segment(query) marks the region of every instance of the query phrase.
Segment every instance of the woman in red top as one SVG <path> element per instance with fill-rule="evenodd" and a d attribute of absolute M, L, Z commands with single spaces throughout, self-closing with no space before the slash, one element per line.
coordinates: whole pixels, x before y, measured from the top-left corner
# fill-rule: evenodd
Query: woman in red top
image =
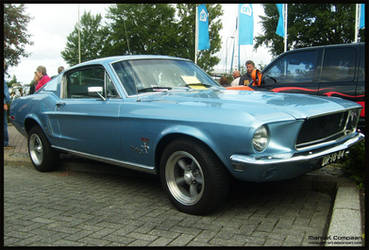
<path fill-rule="evenodd" d="M 37 91 L 44 85 L 49 81 L 50 81 L 50 77 L 48 76 L 46 72 L 46 68 L 43 66 L 38 66 L 35 73 L 38 77 L 38 83 L 37 83 L 35 91 Z"/>

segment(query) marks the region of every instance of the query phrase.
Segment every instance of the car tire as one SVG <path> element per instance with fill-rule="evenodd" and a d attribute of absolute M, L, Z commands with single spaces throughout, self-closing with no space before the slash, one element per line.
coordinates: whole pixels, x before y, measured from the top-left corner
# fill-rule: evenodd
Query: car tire
<path fill-rule="evenodd" d="M 40 127 L 36 126 L 30 130 L 28 137 L 28 151 L 31 161 L 37 170 L 41 172 L 45 172 L 53 170 L 56 168 L 58 158 L 58 154 L 55 150 L 51 148 L 49 143 L 45 135 Z"/>
<path fill-rule="evenodd" d="M 171 202 L 178 210 L 186 213 L 199 215 L 211 213 L 222 206 L 228 195 L 230 186 L 230 177 L 228 172 L 215 154 L 203 145 L 192 140 L 188 139 L 180 139 L 172 142 L 165 148 L 160 162 L 160 175 L 163 188 L 168 195 Z"/>

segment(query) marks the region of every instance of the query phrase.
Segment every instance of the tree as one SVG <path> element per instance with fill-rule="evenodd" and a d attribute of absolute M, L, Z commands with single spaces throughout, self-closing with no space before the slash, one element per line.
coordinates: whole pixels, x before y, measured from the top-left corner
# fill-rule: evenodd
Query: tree
<path fill-rule="evenodd" d="M 349 43 L 354 42 L 355 4 L 300 4 L 288 4 L 288 38 L 287 40 L 289 49 L 313 46 L 344 43 Z M 283 39 L 275 33 L 279 16 L 277 9 L 275 4 L 264 4 L 264 8 L 265 16 L 261 16 L 263 29 L 263 35 L 255 37 L 256 42 L 254 46 L 255 49 L 263 44 L 270 48 L 270 52 L 275 56 L 281 54 L 284 48 Z M 365 41 L 364 31 L 362 29 L 360 32 L 361 41 Z M 335 11 L 331 11 L 334 5 Z"/>
<path fill-rule="evenodd" d="M 31 18 L 24 13 L 25 9 L 23 4 L 18 5 L 14 4 L 4 4 L 4 53 L 4 59 L 7 66 L 15 66 L 19 64 L 20 57 L 26 57 L 29 55 L 25 49 L 26 45 L 31 45 L 34 43 L 30 39 L 31 35 L 27 33 L 27 25 Z"/>
<path fill-rule="evenodd" d="M 219 33 L 222 27 L 222 24 L 220 18 L 223 14 L 222 8 L 220 4 L 205 4 L 209 14 L 209 28 L 210 50 L 203 50 L 198 52 L 198 57 L 197 64 L 203 69 L 208 72 L 212 71 L 214 66 L 219 63 L 220 59 L 213 55 L 221 50 L 221 39 Z M 178 28 L 178 42 L 181 46 L 177 53 L 178 56 L 194 60 L 195 54 L 195 22 L 196 4 L 177 4 L 177 13 L 179 17 Z"/>
<path fill-rule="evenodd" d="M 21 85 L 18 81 L 15 75 L 14 74 L 11 80 L 7 82 L 8 87 L 21 86 Z"/>
<path fill-rule="evenodd" d="M 89 12 L 85 12 L 81 17 L 80 26 L 80 36 L 81 58 L 81 62 L 91 60 L 96 58 L 103 57 L 104 42 L 107 35 L 107 28 L 101 24 L 102 17 L 99 13 L 95 16 Z M 79 62 L 78 39 L 78 29 L 79 25 L 76 23 L 74 30 L 68 35 L 67 40 L 66 48 L 61 52 L 63 58 L 71 67 Z"/>
<path fill-rule="evenodd" d="M 109 11 L 106 17 L 109 21 L 109 34 L 105 48 L 104 53 L 106 56 L 128 54 L 141 54 L 174 55 L 176 54 L 177 42 L 177 35 L 176 26 L 174 22 L 174 17 L 175 9 L 167 4 L 117 4 L 109 8 Z"/>

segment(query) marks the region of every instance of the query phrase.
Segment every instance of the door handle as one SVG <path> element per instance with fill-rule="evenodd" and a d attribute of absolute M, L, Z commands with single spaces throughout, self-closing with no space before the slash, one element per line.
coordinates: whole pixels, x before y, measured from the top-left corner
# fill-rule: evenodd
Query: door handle
<path fill-rule="evenodd" d="M 57 102 L 56 105 L 58 107 L 64 106 L 66 103 L 64 102 Z"/>

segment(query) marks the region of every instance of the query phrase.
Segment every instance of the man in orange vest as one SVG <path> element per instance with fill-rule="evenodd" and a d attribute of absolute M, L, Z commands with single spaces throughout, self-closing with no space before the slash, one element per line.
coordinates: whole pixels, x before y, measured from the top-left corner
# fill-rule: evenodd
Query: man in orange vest
<path fill-rule="evenodd" d="M 261 79 L 262 75 L 259 70 L 255 68 L 255 65 L 253 61 L 249 60 L 245 63 L 247 71 L 240 79 L 239 84 L 239 85 L 248 86 L 260 86 L 261 84 Z"/>

